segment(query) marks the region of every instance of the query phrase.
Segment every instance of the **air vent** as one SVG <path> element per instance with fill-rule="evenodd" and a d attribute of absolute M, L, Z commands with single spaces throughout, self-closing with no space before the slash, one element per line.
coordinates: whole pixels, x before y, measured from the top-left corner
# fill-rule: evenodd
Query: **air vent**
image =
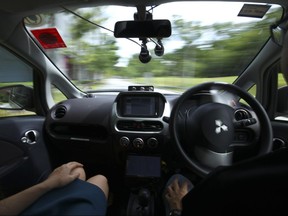
<path fill-rule="evenodd" d="M 117 127 L 119 130 L 136 131 L 160 131 L 163 129 L 163 125 L 161 122 L 157 121 L 120 121 L 117 123 Z"/>
<path fill-rule="evenodd" d="M 58 107 L 57 107 L 54 114 L 54 117 L 59 119 L 60 118 L 64 117 L 65 116 L 67 109 L 66 111 L 66 107 L 62 106 Z"/>
<path fill-rule="evenodd" d="M 234 115 L 236 120 L 238 121 L 251 118 L 251 116 L 250 112 L 246 111 L 248 110 L 243 109 L 239 109 L 237 110 L 236 110 Z"/>

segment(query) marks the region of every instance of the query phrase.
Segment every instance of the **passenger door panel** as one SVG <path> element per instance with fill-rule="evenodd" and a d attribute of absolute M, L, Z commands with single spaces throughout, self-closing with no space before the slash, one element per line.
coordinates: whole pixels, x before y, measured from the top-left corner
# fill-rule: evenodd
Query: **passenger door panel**
<path fill-rule="evenodd" d="M 0 187 L 5 190 L 5 195 L 10 195 L 16 192 L 32 185 L 40 181 L 50 173 L 51 169 L 50 162 L 43 134 L 43 126 L 45 119 L 44 117 L 34 116 L 25 116 L 21 117 L 9 117 L 0 119 Z"/>

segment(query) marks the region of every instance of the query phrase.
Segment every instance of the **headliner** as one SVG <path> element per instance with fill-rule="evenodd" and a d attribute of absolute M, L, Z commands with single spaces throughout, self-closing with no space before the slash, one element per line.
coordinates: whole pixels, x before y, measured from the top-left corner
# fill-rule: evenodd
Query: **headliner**
<path fill-rule="evenodd" d="M 34 14 L 48 10 L 59 9 L 60 6 L 71 7 L 85 6 L 92 5 L 109 5 L 113 4 L 115 5 L 134 6 L 141 5 L 139 6 L 145 5 L 147 6 L 156 5 L 167 2 L 171 2 L 172 0 L 136 0 L 138 1 L 132 0 L 24 0 L 26 1 L 20 0 L 12 0 L 8 1 L 0 1 L 0 10 L 10 13 L 15 13 L 25 15 Z M 288 8 L 288 1 L 286 0 L 241 0 L 243 1 L 259 3 L 276 4 L 282 5 L 284 8 Z M 236 1 L 234 0 L 221 0 L 224 1 Z M 181 1 L 179 0 L 173 0 L 175 1 Z M 217 1 L 215 0 L 209 0 L 212 1 Z M 203 0 L 206 1 L 208 0 Z"/>

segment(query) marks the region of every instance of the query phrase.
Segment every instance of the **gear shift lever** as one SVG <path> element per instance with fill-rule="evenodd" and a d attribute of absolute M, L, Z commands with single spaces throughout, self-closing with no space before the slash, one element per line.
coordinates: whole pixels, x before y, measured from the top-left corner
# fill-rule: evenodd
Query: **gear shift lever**
<path fill-rule="evenodd" d="M 143 208 L 147 207 L 150 200 L 151 194 L 149 190 L 148 189 L 144 189 L 144 188 L 140 190 L 138 194 L 138 204 Z"/>
<path fill-rule="evenodd" d="M 138 193 L 131 193 L 130 196 L 127 209 L 127 216 L 154 216 L 154 196 L 149 189 L 143 188 L 139 190 Z"/>

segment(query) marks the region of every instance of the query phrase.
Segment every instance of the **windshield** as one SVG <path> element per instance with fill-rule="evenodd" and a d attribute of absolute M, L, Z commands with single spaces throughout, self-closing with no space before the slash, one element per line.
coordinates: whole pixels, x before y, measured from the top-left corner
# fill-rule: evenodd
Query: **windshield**
<path fill-rule="evenodd" d="M 192 86 L 205 81 L 218 81 L 232 83 L 254 58 L 269 38 L 269 26 L 282 17 L 282 7 L 275 5 L 258 5 L 252 4 L 247 8 L 244 3 L 236 2 L 180 2 L 165 4 L 146 8 L 147 12 L 152 15 L 154 19 L 169 19 L 172 25 L 172 33 L 169 38 L 147 39 L 147 48 L 152 59 L 147 63 L 142 63 L 139 59 L 142 41 L 137 38 L 115 38 L 113 34 L 115 22 L 122 20 L 133 20 L 134 15 L 137 11 L 135 7 L 107 6 L 73 9 L 65 8 L 60 12 L 31 16 L 24 19 L 28 30 L 51 59 L 66 76 L 80 89 L 86 92 L 119 89 L 126 90 L 129 85 L 151 85 L 162 91 L 181 92 Z M 164 54 L 159 56 L 155 54 L 154 48 L 159 42 L 163 44 Z M 55 46 L 54 39 L 49 32 L 57 38 L 59 33 L 58 41 Z"/>

